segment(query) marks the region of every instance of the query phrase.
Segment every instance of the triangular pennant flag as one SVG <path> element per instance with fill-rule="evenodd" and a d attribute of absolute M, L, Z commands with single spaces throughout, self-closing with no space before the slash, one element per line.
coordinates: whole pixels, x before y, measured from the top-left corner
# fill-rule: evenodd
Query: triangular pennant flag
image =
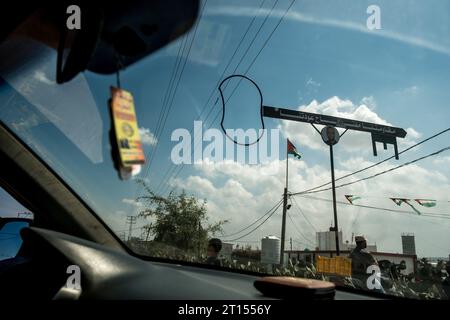
<path fill-rule="evenodd" d="M 404 201 L 404 199 L 398 198 L 389 198 L 398 206 L 400 206 Z"/>
<path fill-rule="evenodd" d="M 435 207 L 436 205 L 436 200 L 422 199 L 415 199 L 416 202 L 420 205 L 426 207 Z"/>
<path fill-rule="evenodd" d="M 352 204 L 353 204 L 354 201 L 360 199 L 361 199 L 361 197 L 352 195 L 345 195 L 345 197 L 351 205 Z"/>
<path fill-rule="evenodd" d="M 421 212 L 414 207 L 410 202 L 409 204 L 410 199 L 398 198 L 390 198 L 396 205 L 401 206 L 402 203 L 404 203 L 409 206 L 419 215 L 421 215 Z"/>
<path fill-rule="evenodd" d="M 288 155 L 290 154 L 299 159 L 301 159 L 301 156 L 297 151 L 296 147 L 287 139 L 287 151 Z"/>

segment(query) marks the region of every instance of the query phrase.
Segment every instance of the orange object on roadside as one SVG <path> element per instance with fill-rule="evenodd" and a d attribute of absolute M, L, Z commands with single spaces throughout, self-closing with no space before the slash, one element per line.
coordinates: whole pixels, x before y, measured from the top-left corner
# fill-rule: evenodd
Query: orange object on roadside
<path fill-rule="evenodd" d="M 316 269 L 318 273 L 330 274 L 334 275 L 347 276 L 351 276 L 351 259 L 344 257 L 339 256 L 331 258 L 326 257 L 318 256 L 316 262 Z"/>

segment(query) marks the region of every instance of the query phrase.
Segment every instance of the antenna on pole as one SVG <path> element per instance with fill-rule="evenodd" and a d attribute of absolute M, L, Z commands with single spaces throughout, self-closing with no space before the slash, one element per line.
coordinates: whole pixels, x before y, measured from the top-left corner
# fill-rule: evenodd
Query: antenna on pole
<path fill-rule="evenodd" d="M 126 223 L 129 224 L 129 230 L 128 237 L 128 241 L 130 241 L 132 232 L 132 227 L 135 223 L 136 224 L 137 217 L 135 216 L 127 216 L 127 218 Z"/>

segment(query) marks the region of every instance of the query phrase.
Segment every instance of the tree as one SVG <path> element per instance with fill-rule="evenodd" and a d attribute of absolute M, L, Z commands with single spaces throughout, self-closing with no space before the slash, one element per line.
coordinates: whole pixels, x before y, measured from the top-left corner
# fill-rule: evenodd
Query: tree
<path fill-rule="evenodd" d="M 189 196 L 183 191 L 178 194 L 172 191 L 166 198 L 155 194 L 147 185 L 144 181 L 138 180 L 144 187 L 146 194 L 136 200 L 143 203 L 145 208 L 137 215 L 143 218 L 151 217 L 155 218 L 154 222 L 148 224 L 145 228 L 148 234 L 153 236 L 154 241 L 159 242 L 182 249 L 188 252 L 194 251 L 198 253 L 207 245 L 208 238 L 222 231 L 222 225 L 229 221 L 223 220 L 212 224 L 208 224 L 207 205 L 206 200 L 200 201 L 193 196 Z"/>

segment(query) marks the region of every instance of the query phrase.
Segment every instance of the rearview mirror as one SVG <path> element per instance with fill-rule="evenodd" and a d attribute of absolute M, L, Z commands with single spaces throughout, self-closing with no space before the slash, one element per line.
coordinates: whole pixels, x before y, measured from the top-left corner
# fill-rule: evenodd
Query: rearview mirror
<path fill-rule="evenodd" d="M 199 4 L 199 0 L 133 0 L 135 1 L 124 2 L 117 6 L 110 2 L 104 1 L 93 2 L 82 1 L 78 4 L 80 16 L 80 29 L 68 29 L 67 20 L 71 15 L 67 13 L 67 9 L 72 3 L 64 1 L 58 6 L 57 11 L 60 33 L 57 63 L 57 83 L 63 83 L 69 81 L 82 71 L 89 70 L 96 73 L 105 74 L 115 73 L 119 67 L 124 68 L 136 62 L 171 42 L 189 30 L 197 19 Z"/>
<path fill-rule="evenodd" d="M 60 37 L 58 47 L 56 78 L 57 83 L 63 83 L 69 81 L 73 78 L 80 72 L 84 71 L 94 51 L 101 34 L 104 16 L 102 10 L 96 5 L 84 3 L 79 8 L 80 29 L 69 29 L 67 25 L 68 22 L 59 14 L 58 21 L 60 32 Z M 67 9 L 65 5 L 59 5 L 58 14 Z"/>

